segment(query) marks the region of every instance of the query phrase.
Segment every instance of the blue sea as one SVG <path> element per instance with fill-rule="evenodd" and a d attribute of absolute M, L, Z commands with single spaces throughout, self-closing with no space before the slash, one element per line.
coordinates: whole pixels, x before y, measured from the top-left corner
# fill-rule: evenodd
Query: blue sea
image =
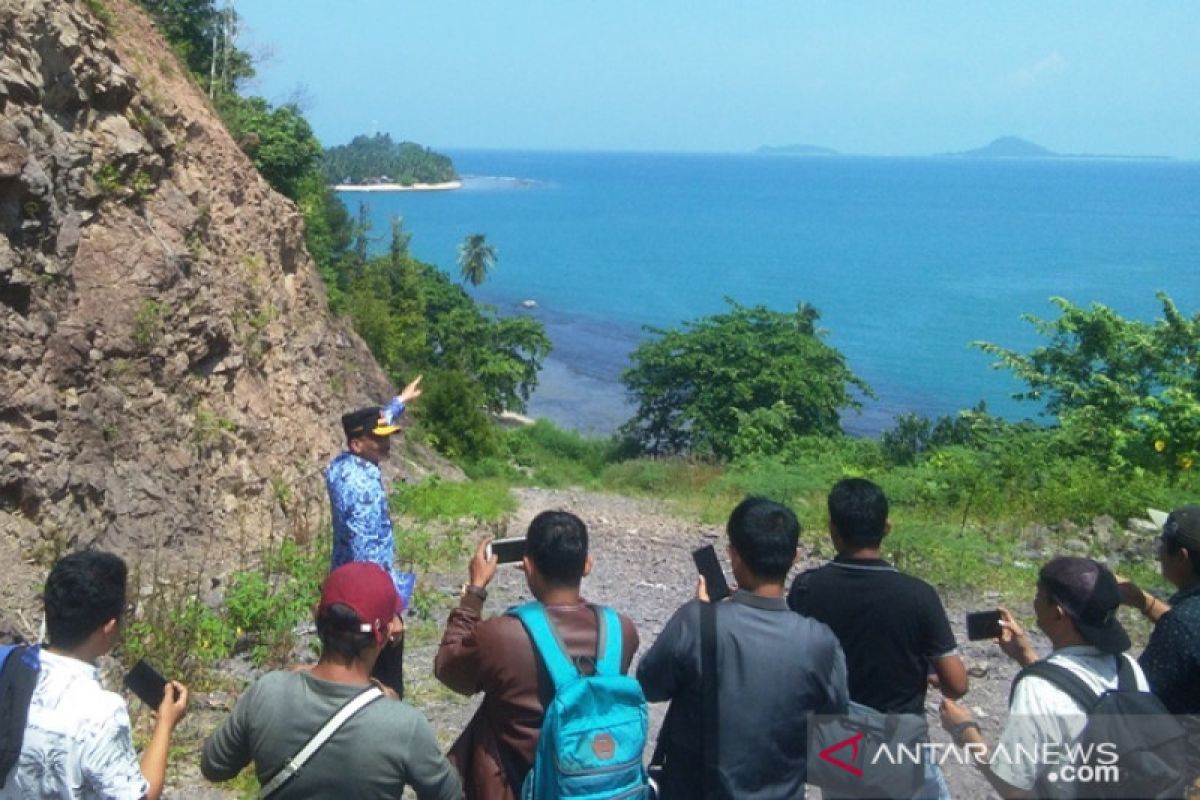
<path fill-rule="evenodd" d="M 724 309 L 724 298 L 786 310 L 806 301 L 819 308 L 828 339 L 879 395 L 843 420 L 848 431 L 869 436 L 887 428 L 897 413 L 950 414 L 985 400 L 992 411 L 1009 418 L 1037 417 L 1039 408 L 1010 398 L 1021 386 L 970 343 L 982 339 L 1025 351 L 1041 341 L 1022 314 L 1054 317 L 1053 295 L 1081 304 L 1103 303 L 1128 316 L 1152 320 L 1161 310 L 1154 292 L 1167 291 L 1187 314 L 1200 312 L 1200 162 L 1122 160 L 982 160 L 945 158 L 797 157 L 744 155 L 450 151 L 465 187 L 452 192 L 343 194 L 352 213 L 363 200 L 382 239 L 392 216 L 403 216 L 415 255 L 457 275 L 456 247 L 467 234 L 482 232 L 498 252 L 497 268 L 475 296 L 506 314 L 528 313 L 544 321 L 554 345 L 529 412 L 583 432 L 610 433 L 632 412 L 618 379 L 646 326 L 670 326 Z"/>

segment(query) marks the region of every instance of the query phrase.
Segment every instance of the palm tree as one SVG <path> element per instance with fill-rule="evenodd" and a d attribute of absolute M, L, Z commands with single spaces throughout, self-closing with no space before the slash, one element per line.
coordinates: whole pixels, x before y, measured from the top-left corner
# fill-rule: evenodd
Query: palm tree
<path fill-rule="evenodd" d="M 485 234 L 471 234 L 466 237 L 458 249 L 458 261 L 461 272 L 462 282 L 464 286 L 469 282 L 473 286 L 478 286 L 484 282 L 490 271 L 494 268 L 497 258 L 496 250 L 486 242 Z"/>

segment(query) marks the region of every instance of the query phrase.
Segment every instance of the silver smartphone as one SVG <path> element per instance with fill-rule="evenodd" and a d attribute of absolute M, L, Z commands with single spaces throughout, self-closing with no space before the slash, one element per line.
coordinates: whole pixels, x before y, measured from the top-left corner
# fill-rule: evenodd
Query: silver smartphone
<path fill-rule="evenodd" d="M 499 564 L 513 563 L 521 561 L 524 557 L 526 548 L 526 539 L 522 536 L 495 540 L 489 543 L 485 551 L 485 557 L 490 560 L 494 554 L 497 558 Z"/>

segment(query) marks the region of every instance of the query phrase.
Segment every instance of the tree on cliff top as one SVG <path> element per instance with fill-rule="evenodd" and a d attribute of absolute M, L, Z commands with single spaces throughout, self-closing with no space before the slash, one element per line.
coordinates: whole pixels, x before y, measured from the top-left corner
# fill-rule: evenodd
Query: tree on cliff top
<path fill-rule="evenodd" d="M 646 328 L 657 337 L 640 345 L 631 356 L 633 364 L 620 378 L 637 404 L 636 414 L 622 429 L 644 452 L 660 454 L 689 452 L 728 458 L 752 452 L 777 453 L 798 436 L 841 433 L 839 411 L 860 406 L 854 391 L 871 397 L 871 389 L 849 370 L 841 353 L 824 342 L 815 324 L 820 313 L 809 304 L 801 304 L 792 312 L 776 312 L 763 306 L 745 307 L 727 298 L 730 311 L 685 323 L 682 329 Z"/>

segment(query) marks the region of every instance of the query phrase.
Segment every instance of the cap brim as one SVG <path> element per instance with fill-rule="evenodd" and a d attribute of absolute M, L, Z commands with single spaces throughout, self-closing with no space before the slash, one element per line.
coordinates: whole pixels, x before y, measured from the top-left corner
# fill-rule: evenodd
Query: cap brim
<path fill-rule="evenodd" d="M 1162 528 L 1165 524 L 1170 513 L 1152 508 L 1147 508 L 1147 514 L 1149 518 L 1157 527 Z"/>
<path fill-rule="evenodd" d="M 378 436 L 389 436 L 395 434 L 401 430 L 400 426 L 390 425 L 378 425 L 371 430 L 371 434 Z"/>
<path fill-rule="evenodd" d="M 1075 621 L 1075 625 L 1079 632 L 1087 642 L 1105 653 L 1112 654 L 1120 654 L 1131 648 L 1131 640 L 1122 625 L 1114 617 L 1110 625 L 1102 626 L 1095 626 Z"/>

